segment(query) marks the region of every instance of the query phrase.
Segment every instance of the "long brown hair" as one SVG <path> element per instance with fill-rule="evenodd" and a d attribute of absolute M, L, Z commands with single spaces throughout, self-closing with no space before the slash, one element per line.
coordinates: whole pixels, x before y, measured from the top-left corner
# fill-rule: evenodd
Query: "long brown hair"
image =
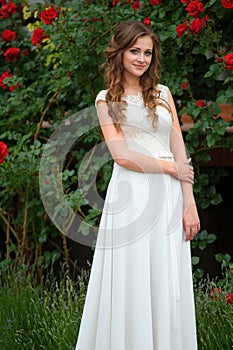
<path fill-rule="evenodd" d="M 170 112 L 170 109 L 166 102 L 162 103 L 157 85 L 159 84 L 159 72 L 161 67 L 160 58 L 160 43 L 156 34 L 147 26 L 141 22 L 134 20 L 129 20 L 131 21 L 122 22 L 116 27 L 115 32 L 110 41 L 109 45 L 104 51 L 106 59 L 102 66 L 105 70 L 104 77 L 107 91 L 106 98 L 108 105 L 109 114 L 112 118 L 117 127 L 119 127 L 119 123 L 124 120 L 125 116 L 124 112 L 128 103 L 122 99 L 124 93 L 123 82 L 123 52 L 134 45 L 138 38 L 149 35 L 153 42 L 152 59 L 149 67 L 140 78 L 140 84 L 142 88 L 142 94 L 145 106 L 148 107 L 148 113 L 147 117 L 152 120 L 152 124 L 156 127 L 157 121 L 156 106 L 161 105 L 168 109 Z"/>

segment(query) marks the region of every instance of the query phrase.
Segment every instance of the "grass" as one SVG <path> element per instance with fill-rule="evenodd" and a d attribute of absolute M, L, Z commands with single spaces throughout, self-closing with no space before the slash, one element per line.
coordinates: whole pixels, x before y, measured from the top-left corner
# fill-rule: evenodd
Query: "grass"
<path fill-rule="evenodd" d="M 198 350 L 233 350 L 233 297 L 229 305 L 226 301 L 226 295 L 229 293 L 233 293 L 233 270 L 225 270 L 225 277 L 218 282 L 207 280 L 199 284 L 195 289 L 196 316 L 197 320 L 198 342 Z"/>
<path fill-rule="evenodd" d="M 47 277 L 45 282 L 42 287 L 26 269 L 21 269 L 17 271 L 0 272 L 0 303 L 1 307 L 0 318 L 0 350 L 74 350 L 85 297 L 86 283 L 88 277 L 86 273 L 79 277 L 75 284 L 64 272 L 58 284 L 52 273 Z M 228 350 L 233 349 L 232 345 L 233 327 L 233 304 L 227 304 L 225 300 L 225 296 L 227 292 L 232 292 L 232 272 L 227 272 L 225 277 L 219 282 L 222 290 L 211 298 L 211 290 L 218 287 L 216 283 L 208 280 L 195 287 L 195 294 L 199 350 Z"/>
<path fill-rule="evenodd" d="M 1 307 L 0 318 L 0 334 L 3 335 L 0 339 L 0 350 L 69 350 L 74 349 L 77 338 L 77 332 L 80 323 L 85 296 L 85 275 L 79 278 L 77 286 L 73 284 L 67 275 L 64 275 L 59 284 L 51 273 L 43 287 L 37 286 L 33 277 L 25 273 L 16 274 L 11 271 L 9 277 L 5 280 L 0 289 L 0 303 Z"/>

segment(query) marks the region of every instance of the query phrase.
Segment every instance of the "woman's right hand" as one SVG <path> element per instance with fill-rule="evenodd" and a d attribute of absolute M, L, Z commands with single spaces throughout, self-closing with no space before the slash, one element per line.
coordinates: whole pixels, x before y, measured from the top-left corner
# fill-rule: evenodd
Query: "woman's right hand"
<path fill-rule="evenodd" d="M 192 165 L 190 165 L 190 160 L 185 160 L 187 161 L 179 161 L 175 162 L 176 171 L 175 172 L 174 177 L 175 177 L 181 181 L 184 181 L 189 183 L 192 184 L 194 183 L 194 171 Z"/>

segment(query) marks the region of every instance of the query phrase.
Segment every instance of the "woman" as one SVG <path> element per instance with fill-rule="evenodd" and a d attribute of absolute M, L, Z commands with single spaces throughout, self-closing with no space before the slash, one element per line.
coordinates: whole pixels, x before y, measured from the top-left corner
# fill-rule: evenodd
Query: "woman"
<path fill-rule="evenodd" d="M 105 77 L 107 90 L 100 91 L 96 99 L 96 106 L 103 135 L 114 161 L 114 166 L 105 201 L 81 325 L 76 350 L 197 350 L 190 250 L 190 240 L 201 230 L 192 189 L 194 177 L 193 169 L 187 158 L 180 128 L 174 104 L 170 91 L 166 86 L 159 84 L 160 48 L 158 38 L 150 28 L 137 21 L 128 21 L 119 24 L 106 50 Z"/>

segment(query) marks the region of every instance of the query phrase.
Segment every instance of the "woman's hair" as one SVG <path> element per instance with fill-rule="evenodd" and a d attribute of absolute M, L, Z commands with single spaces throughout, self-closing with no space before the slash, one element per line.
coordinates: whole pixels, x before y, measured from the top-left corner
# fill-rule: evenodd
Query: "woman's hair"
<path fill-rule="evenodd" d="M 148 118 L 152 119 L 153 126 L 156 126 L 157 122 L 156 106 L 161 105 L 170 110 L 165 100 L 163 104 L 159 95 L 159 91 L 157 86 L 159 82 L 159 71 L 161 66 L 160 59 L 160 44 L 157 36 L 149 27 L 138 21 L 134 20 L 120 23 L 115 29 L 115 33 L 110 41 L 109 45 L 104 51 L 106 59 L 102 67 L 106 68 L 104 76 L 107 90 L 106 101 L 108 105 L 109 114 L 112 118 L 117 127 L 119 127 L 119 123 L 124 120 L 125 116 L 124 113 L 127 103 L 122 98 L 124 93 L 123 82 L 123 74 L 124 70 L 123 65 L 123 54 L 125 50 L 133 46 L 139 37 L 150 36 L 153 42 L 152 59 L 149 67 L 140 78 L 140 84 L 142 88 L 142 94 L 145 106 L 148 106 Z"/>

